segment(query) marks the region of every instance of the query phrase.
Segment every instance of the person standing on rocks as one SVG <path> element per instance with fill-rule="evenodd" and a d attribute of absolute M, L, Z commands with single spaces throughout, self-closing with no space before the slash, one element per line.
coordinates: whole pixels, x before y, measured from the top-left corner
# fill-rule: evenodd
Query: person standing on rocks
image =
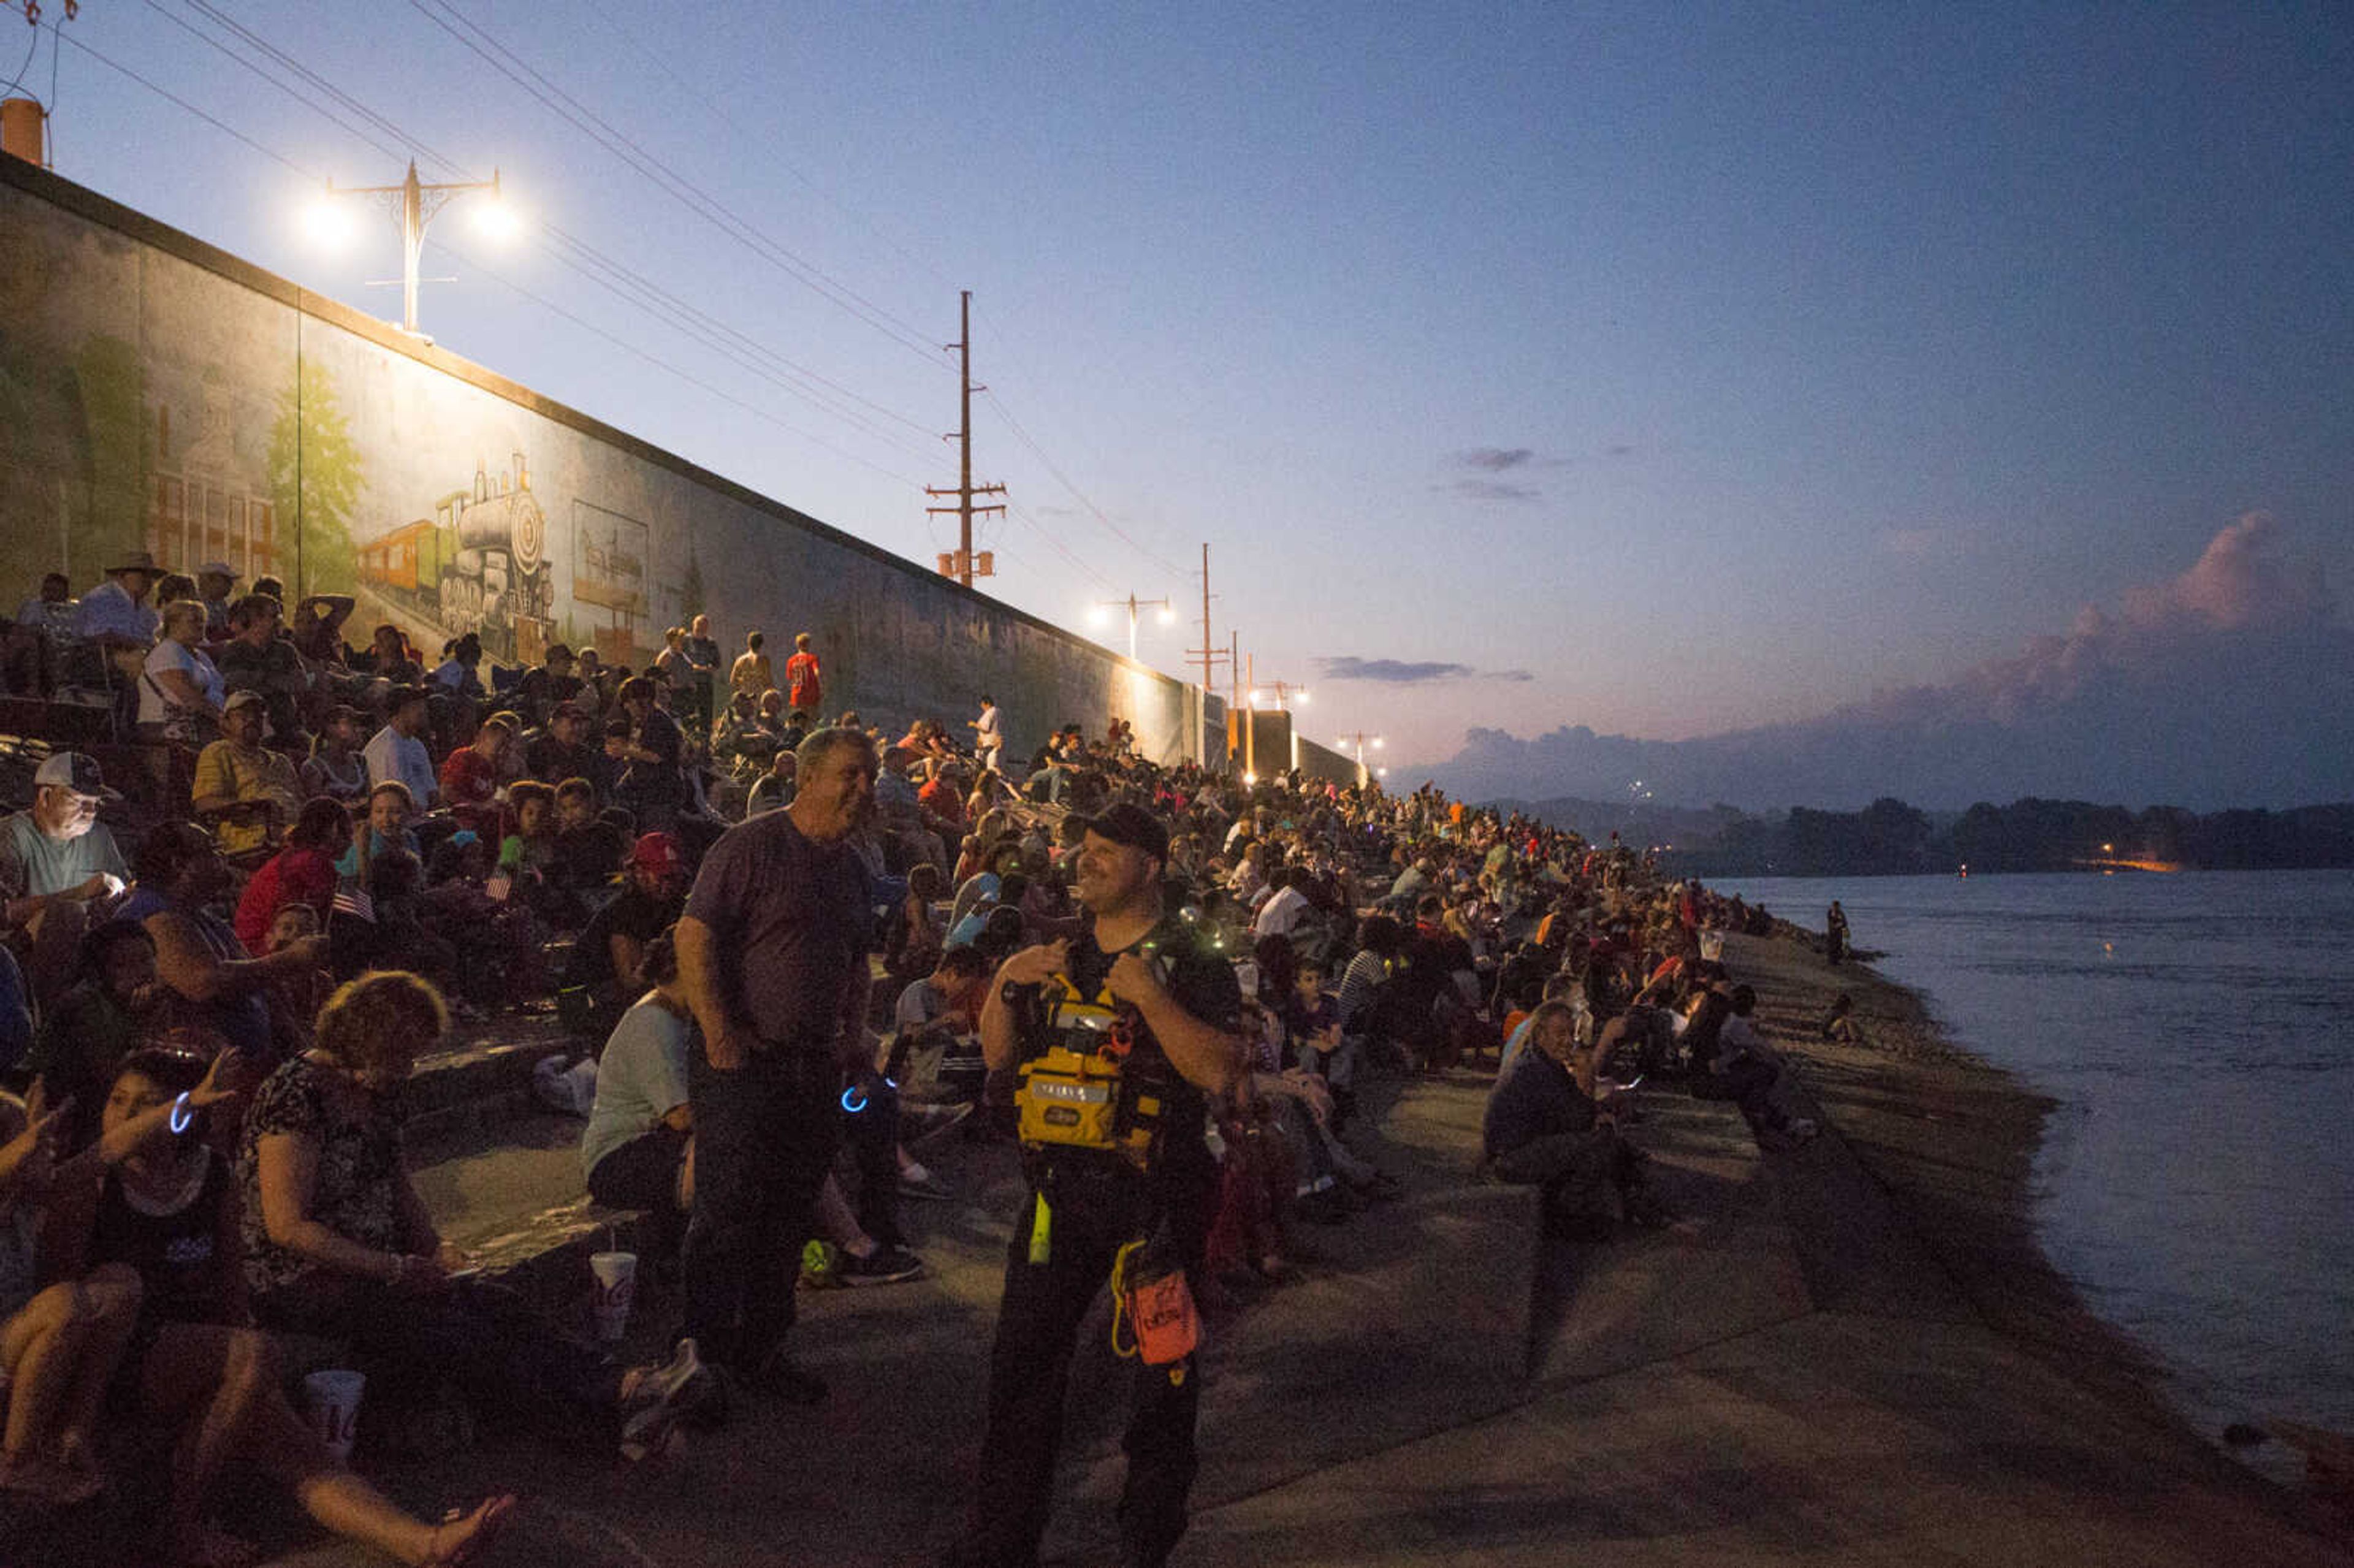
<path fill-rule="evenodd" d="M 690 1097 L 696 1139 L 695 1184 L 683 1260 L 686 1335 L 740 1382 L 805 1405 L 823 1399 L 824 1383 L 785 1359 L 784 1340 L 794 1316 L 795 1270 L 812 1227 L 813 1208 L 840 1138 L 845 1055 L 858 1052 L 869 991 L 874 897 L 854 839 L 873 813 L 877 762 L 872 745 L 856 732 L 833 729 L 812 734 L 797 755 L 798 792 L 790 807 L 756 815 L 726 832 L 705 857 L 674 934 L 683 993 L 701 1029 L 704 1048 L 690 1060 Z"/>
<path fill-rule="evenodd" d="M 1828 962 L 1833 966 L 1840 965 L 1850 951 L 1848 920 L 1839 900 L 1833 899 L 1827 913 L 1825 952 Z"/>

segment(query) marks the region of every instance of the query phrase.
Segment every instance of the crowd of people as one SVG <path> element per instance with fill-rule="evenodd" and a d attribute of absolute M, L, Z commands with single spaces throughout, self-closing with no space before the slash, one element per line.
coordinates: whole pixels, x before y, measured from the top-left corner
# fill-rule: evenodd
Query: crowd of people
<path fill-rule="evenodd" d="M 501 1526 L 510 1498 L 430 1524 L 404 1514 L 334 1458 L 286 1404 L 280 1346 L 328 1340 L 387 1397 L 450 1382 L 483 1404 L 645 1457 L 748 1398 L 813 1404 L 828 1390 L 789 1353 L 797 1284 L 888 1283 L 920 1274 L 899 1205 L 946 1194 L 921 1154 L 948 1132 L 1019 1148 L 1026 1196 L 1012 1224 L 978 1480 L 955 1563 L 1032 1562 L 1046 1516 L 1075 1334 L 1092 1301 L 1113 1290 L 1136 1363 L 1120 1529 L 1125 1563 L 1160 1563 L 1182 1534 L 1193 1471 L 1197 1325 L 1284 1277 L 1304 1226 L 1340 1224 L 1397 1193 L 1357 1132 L 1378 1078 L 1495 1067 L 1479 1169 L 1543 1189 L 1547 1229 L 1585 1242 L 1674 1218 L 1647 1184 L 1627 1086 L 1657 1077 L 1737 1105 L 1763 1139 L 1803 1143 L 1815 1129 L 1782 1108 L 1779 1063 L 1708 936 L 1758 916 L 1618 847 L 1441 796 L 1153 762 L 1125 723 L 1061 725 L 1018 771 L 1003 767 L 1008 722 L 985 693 L 958 726 L 922 715 L 896 736 L 825 710 L 813 639 L 798 636 L 779 688 L 758 630 L 725 672 L 705 617 L 673 630 L 644 673 L 557 646 L 526 668 L 488 667 L 476 637 L 454 638 L 431 670 L 393 624 L 347 645 L 351 600 L 317 595 L 287 612 L 272 581 L 241 596 L 224 563 L 178 584 L 133 556 L 75 604 L 53 578 L 5 634 L 11 687 L 44 698 L 81 680 L 121 707 L 107 763 L 58 745 L 38 764 L 27 809 L 0 821 L 0 1068 L 17 1089 L 0 1143 L 0 1489 L 63 1508 L 94 1494 L 108 1422 L 173 1428 L 168 1547 L 191 1563 L 237 1560 L 207 1502 L 231 1464 L 281 1477 L 320 1523 L 413 1562 L 460 1562 Z M 518 1010 L 554 1014 L 584 1055 L 583 1185 L 601 1203 L 646 1213 L 650 1272 L 676 1283 L 682 1319 L 666 1357 L 625 1369 L 479 1277 L 417 1195 L 402 1146 L 398 1089 L 456 1014 L 482 1025 Z"/>

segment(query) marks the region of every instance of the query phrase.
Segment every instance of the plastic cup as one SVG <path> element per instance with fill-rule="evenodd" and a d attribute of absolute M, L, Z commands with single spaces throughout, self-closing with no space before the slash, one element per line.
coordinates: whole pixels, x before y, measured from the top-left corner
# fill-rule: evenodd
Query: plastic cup
<path fill-rule="evenodd" d="M 310 1372 L 302 1382 L 305 1414 L 310 1425 L 339 1463 L 348 1461 L 354 1444 L 366 1382 L 365 1374 L 355 1370 L 333 1369 Z"/>
<path fill-rule="evenodd" d="M 610 1343 L 624 1339 L 634 1294 L 634 1280 L 638 1261 L 636 1254 L 624 1251 L 608 1251 L 593 1254 L 589 1261 L 595 1282 L 595 1317 L 599 1339 Z"/>

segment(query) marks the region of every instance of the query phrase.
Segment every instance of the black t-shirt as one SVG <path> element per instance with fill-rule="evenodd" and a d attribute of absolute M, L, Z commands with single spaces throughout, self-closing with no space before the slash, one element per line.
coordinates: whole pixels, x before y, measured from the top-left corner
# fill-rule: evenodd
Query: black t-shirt
<path fill-rule="evenodd" d="M 604 886 L 618 871 L 628 848 L 627 836 L 610 822 L 592 821 L 579 827 L 559 830 L 554 839 L 552 857 L 542 872 L 551 885 L 578 891 Z"/>
<path fill-rule="evenodd" d="M 525 748 L 526 776 L 556 786 L 574 778 L 586 778 L 602 795 L 607 789 L 610 778 L 609 761 L 602 750 L 585 744 L 567 745 L 550 733 L 534 738 Z"/>
<path fill-rule="evenodd" d="M 631 938 L 643 946 L 675 922 L 681 912 L 680 901 L 650 894 L 633 883 L 591 916 L 577 941 L 575 954 L 567 974 L 567 984 L 595 986 L 618 980 L 611 960 L 610 938 L 617 935 Z"/>
<path fill-rule="evenodd" d="M 161 1321 L 198 1323 L 220 1320 L 224 1285 L 217 1243 L 222 1206 L 229 1201 L 232 1174 L 229 1163 L 209 1149 L 199 1149 L 196 1158 L 204 1162 L 193 1198 L 182 1206 L 162 1213 L 146 1204 L 135 1204 L 126 1192 L 119 1171 L 107 1173 L 92 1236 L 93 1264 L 122 1263 L 135 1270 L 143 1286 L 142 1310 Z"/>
<path fill-rule="evenodd" d="M 1123 1066 L 1123 1077 L 1155 1086 L 1162 1100 L 1162 1142 L 1155 1175 L 1166 1181 L 1206 1181 L 1214 1171 L 1204 1133 L 1208 1110 L 1204 1092 L 1182 1076 L 1132 1005 L 1122 1002 L 1115 1008 L 1133 1032 L 1133 1044 Z M 1235 969 L 1200 937 L 1193 927 L 1172 911 L 1129 949 L 1160 966 L 1161 982 L 1180 1006 L 1194 1019 L 1230 1033 L 1239 1031 L 1242 997 Z M 1082 997 L 1092 999 L 1105 995 L 1105 981 L 1117 958 L 1097 944 L 1091 915 L 1085 932 L 1072 941 L 1065 976 Z M 1018 1007 L 1023 1061 L 1034 1059 L 1062 1041 L 1052 1026 L 1044 987 L 1027 987 Z M 1100 1163 L 1122 1158 L 1087 1150 L 1055 1150 L 1049 1159 L 1071 1156 Z"/>

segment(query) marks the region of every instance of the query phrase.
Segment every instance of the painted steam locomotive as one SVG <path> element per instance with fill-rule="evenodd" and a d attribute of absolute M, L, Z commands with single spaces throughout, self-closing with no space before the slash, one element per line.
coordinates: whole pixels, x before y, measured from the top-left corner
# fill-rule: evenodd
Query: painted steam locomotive
<path fill-rule="evenodd" d="M 555 593 L 546 516 L 532 491 L 524 454 L 517 452 L 512 472 L 495 482 L 480 464 L 472 489 L 453 491 L 437 502 L 434 517 L 404 524 L 362 544 L 357 550 L 360 579 L 376 594 L 451 636 L 474 631 L 492 658 L 509 662 L 537 662 L 551 635 Z"/>

